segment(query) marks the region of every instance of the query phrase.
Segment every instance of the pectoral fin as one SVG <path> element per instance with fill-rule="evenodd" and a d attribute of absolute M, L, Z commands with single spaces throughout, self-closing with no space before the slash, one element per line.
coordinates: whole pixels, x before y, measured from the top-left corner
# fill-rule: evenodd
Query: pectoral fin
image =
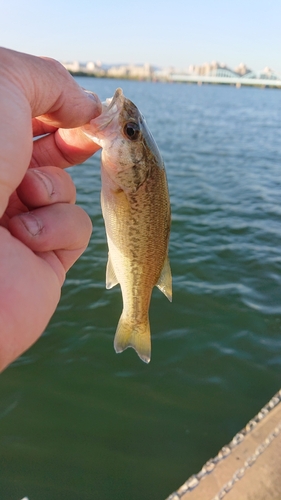
<path fill-rule="evenodd" d="M 168 261 L 168 257 L 167 256 L 159 279 L 156 285 L 164 294 L 168 299 L 171 303 L 172 301 L 172 278 L 169 260 Z"/>
<path fill-rule="evenodd" d="M 106 289 L 110 289 L 120 282 L 119 281 L 116 276 L 112 262 L 110 255 L 110 252 L 108 255 L 108 258 L 106 270 Z"/>

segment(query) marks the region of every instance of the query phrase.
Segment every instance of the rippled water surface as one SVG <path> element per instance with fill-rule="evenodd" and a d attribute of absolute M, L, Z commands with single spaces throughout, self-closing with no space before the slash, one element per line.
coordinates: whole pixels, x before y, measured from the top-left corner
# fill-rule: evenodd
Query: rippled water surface
<path fill-rule="evenodd" d="M 102 99 L 112 95 L 117 86 L 122 86 L 126 96 L 132 99 L 142 111 L 163 155 L 167 170 L 173 217 L 170 247 L 170 257 L 173 276 L 173 304 L 155 288 L 150 311 L 152 335 L 152 359 L 149 365 L 142 363 L 131 348 L 118 356 L 113 349 L 113 337 L 122 306 L 120 288 L 105 290 L 105 272 L 107 249 L 99 199 L 100 186 L 99 155 L 70 170 L 77 186 L 78 202 L 92 217 L 94 231 L 89 248 L 69 273 L 58 310 L 40 341 L 2 374 L 0 384 L 0 500 L 18 500 L 26 495 L 31 500 L 125 500 L 163 500 L 220 449 L 259 409 L 281 386 L 281 91 L 215 86 L 199 86 L 78 78 L 80 85 L 97 92 Z"/>

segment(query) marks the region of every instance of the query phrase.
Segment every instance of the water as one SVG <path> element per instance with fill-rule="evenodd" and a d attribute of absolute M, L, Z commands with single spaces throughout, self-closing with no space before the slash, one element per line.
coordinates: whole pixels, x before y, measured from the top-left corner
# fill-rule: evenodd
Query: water
<path fill-rule="evenodd" d="M 281 155 L 281 91 L 215 86 L 195 86 L 78 78 L 80 84 L 97 92 L 103 100 L 111 95 L 119 84 L 143 112 L 164 157 L 168 177 L 173 216 L 170 250 L 174 292 L 172 305 L 156 288 L 151 303 L 152 359 L 149 365 L 142 363 L 132 349 L 117 356 L 113 349 L 113 337 L 121 309 L 120 289 L 105 290 L 106 241 L 99 202 L 99 155 L 70 170 L 78 191 L 78 203 L 87 210 L 93 220 L 94 230 L 89 248 L 70 272 L 64 287 L 60 306 L 40 341 L 2 374 L 0 388 L 0 500 L 18 500 L 26 495 L 31 500 L 125 500 L 163 500 L 232 438 L 281 386 L 281 186 L 280 177 Z"/>

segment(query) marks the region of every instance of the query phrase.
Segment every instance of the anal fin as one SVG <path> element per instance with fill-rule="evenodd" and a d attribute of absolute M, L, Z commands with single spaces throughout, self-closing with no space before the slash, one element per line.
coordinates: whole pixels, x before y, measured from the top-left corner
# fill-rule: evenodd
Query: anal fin
<path fill-rule="evenodd" d="M 106 270 L 106 289 L 110 289 L 119 283 L 119 282 L 116 276 L 112 262 L 110 255 L 110 253 L 108 253 L 108 258 Z"/>
<path fill-rule="evenodd" d="M 172 301 L 172 277 L 170 265 L 168 257 L 166 257 L 162 271 L 158 281 L 156 285 L 164 294 L 168 299 L 171 303 Z"/>

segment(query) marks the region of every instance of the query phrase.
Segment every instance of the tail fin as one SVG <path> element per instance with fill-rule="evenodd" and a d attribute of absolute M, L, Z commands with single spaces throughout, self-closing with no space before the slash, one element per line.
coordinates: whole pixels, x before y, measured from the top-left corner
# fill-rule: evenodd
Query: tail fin
<path fill-rule="evenodd" d="M 119 321 L 116 332 L 114 342 L 114 346 L 116 353 L 122 352 L 129 347 L 131 347 L 135 350 L 142 361 L 149 363 L 151 355 L 151 348 L 150 329 L 149 320 L 142 324 L 133 325 L 133 324 L 124 318 L 122 313 Z"/>

